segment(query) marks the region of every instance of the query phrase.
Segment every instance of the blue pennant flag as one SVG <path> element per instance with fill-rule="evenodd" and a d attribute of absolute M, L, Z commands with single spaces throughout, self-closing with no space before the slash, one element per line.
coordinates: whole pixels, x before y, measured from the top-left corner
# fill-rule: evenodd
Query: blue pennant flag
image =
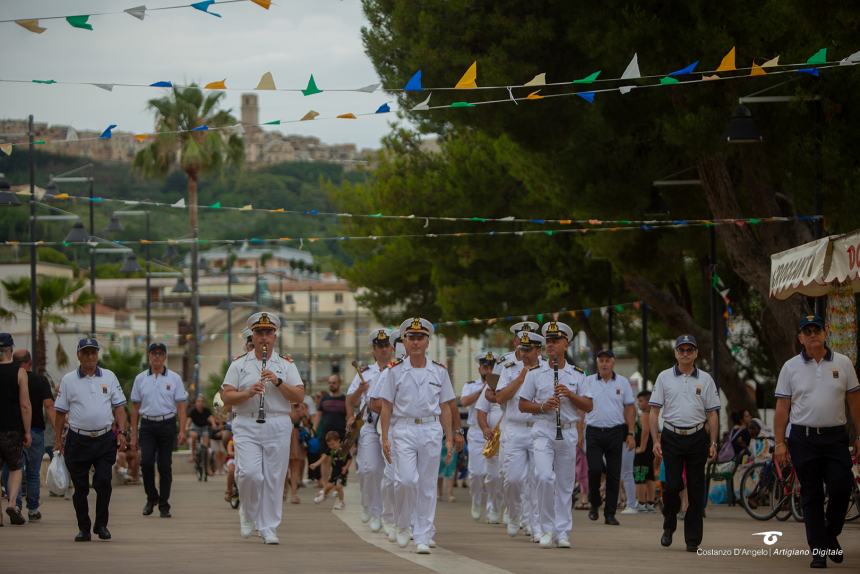
<path fill-rule="evenodd" d="M 422 91 L 421 79 L 422 77 L 421 70 L 418 70 L 410 79 L 407 83 L 404 88 L 405 91 Z"/>
<path fill-rule="evenodd" d="M 118 126 L 115 124 L 111 124 L 103 131 L 99 137 L 102 139 L 111 139 L 112 135 L 112 129 L 113 129 Z"/>
<path fill-rule="evenodd" d="M 814 76 L 819 77 L 819 69 L 814 67 L 812 68 L 806 68 L 794 70 L 797 72 L 795 73 L 808 74 Z"/>
<path fill-rule="evenodd" d="M 675 71 L 668 74 L 668 76 L 677 76 L 691 74 L 699 64 L 698 60 L 681 69 Z"/>
<path fill-rule="evenodd" d="M 211 15 L 221 18 L 222 16 L 219 14 L 208 11 L 208 8 L 215 3 L 215 0 L 202 0 L 204 1 L 193 3 L 192 2 L 191 7 Z"/>
<path fill-rule="evenodd" d="M 595 96 L 595 92 L 577 92 L 576 95 L 586 101 L 593 104 Z"/>
<path fill-rule="evenodd" d="M 210 128 L 207 127 L 209 126 L 204 124 L 204 125 L 199 126 L 191 129 L 190 131 L 206 131 Z"/>
<path fill-rule="evenodd" d="M 169 81 L 159 81 L 151 84 L 150 83 L 150 87 L 152 87 L 171 88 L 173 84 Z"/>
<path fill-rule="evenodd" d="M 377 109 L 375 113 L 379 114 L 382 113 L 387 113 L 391 111 L 389 106 L 388 103 L 384 103 Z"/>

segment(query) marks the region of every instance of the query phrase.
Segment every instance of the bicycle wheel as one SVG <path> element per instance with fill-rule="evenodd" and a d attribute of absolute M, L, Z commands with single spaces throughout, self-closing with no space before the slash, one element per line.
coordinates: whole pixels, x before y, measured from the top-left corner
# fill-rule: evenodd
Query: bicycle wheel
<path fill-rule="evenodd" d="M 794 518 L 797 522 L 804 522 L 804 518 L 802 505 L 802 501 L 799 487 L 795 484 L 792 489 L 791 504 L 791 513 Z"/>
<path fill-rule="evenodd" d="M 776 481 L 773 473 L 768 462 L 760 462 L 752 465 L 745 471 L 740 484 L 740 493 L 741 503 L 746 512 L 754 519 L 764 521 L 773 517 L 775 513 L 771 505 L 772 495 Z"/>
<path fill-rule="evenodd" d="M 785 521 L 792 516 L 792 497 L 786 493 L 792 490 L 788 488 L 784 480 L 776 479 L 774 487 L 771 494 L 771 507 L 773 515 L 780 521 Z"/>
<path fill-rule="evenodd" d="M 846 514 L 846 521 L 852 521 L 860 517 L 860 486 L 855 482 L 851 498 L 850 498 L 848 510 Z"/>

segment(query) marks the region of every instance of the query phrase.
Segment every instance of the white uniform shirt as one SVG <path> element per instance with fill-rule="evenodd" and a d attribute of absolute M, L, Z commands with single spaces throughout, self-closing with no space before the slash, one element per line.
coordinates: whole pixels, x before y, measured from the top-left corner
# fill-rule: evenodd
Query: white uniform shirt
<path fill-rule="evenodd" d="M 447 369 L 427 358 L 425 368 L 412 368 L 410 358 L 406 357 L 383 370 L 379 383 L 378 396 L 393 404 L 393 418 L 421 418 L 441 415 L 441 404 L 456 398 Z"/>
<path fill-rule="evenodd" d="M 524 423 L 533 422 L 532 414 L 524 413 L 519 410 L 519 398 L 522 393 L 522 384 L 519 391 L 510 399 L 500 406 L 505 415 L 505 423 Z M 524 366 L 521 360 L 513 360 L 504 364 L 503 370 L 497 385 L 496 391 L 502 390 L 518 377 Z M 545 359 L 539 358 L 539 365 L 546 364 Z"/>
<path fill-rule="evenodd" d="M 469 396 L 480 391 L 485 387 L 485 383 L 480 378 L 475 380 L 465 383 L 462 389 L 460 398 L 461 400 L 465 397 Z M 477 401 L 468 406 L 467 426 L 471 427 L 477 425 L 477 416 L 475 410 Z"/>
<path fill-rule="evenodd" d="M 511 351 L 499 357 L 494 366 L 493 370 L 493 374 L 500 375 L 503 373 L 509 363 L 512 362 L 518 363 L 522 366 L 522 361 L 517 358 L 515 352 Z"/>
<path fill-rule="evenodd" d="M 488 424 L 492 430 L 496 426 L 504 414 L 500 405 L 494 402 L 491 403 L 486 397 L 486 393 L 482 393 L 475 404 L 475 425 L 478 425 L 477 418 L 477 412 L 480 411 L 487 413 Z"/>
<path fill-rule="evenodd" d="M 221 386 L 222 391 L 227 385 L 239 391 L 247 389 L 260 380 L 262 368 L 262 361 L 256 358 L 252 351 L 232 362 Z M 303 386 L 297 367 L 290 361 L 281 357 L 275 353 L 267 361 L 267 369 L 275 373 L 278 379 L 282 380 L 284 384 L 291 386 Z M 265 410 L 268 415 L 285 415 L 291 412 L 291 404 L 275 386 L 276 381 L 267 381 L 265 391 Z M 233 407 L 233 411 L 237 415 L 256 416 L 259 405 L 259 395 L 255 396 Z"/>
<path fill-rule="evenodd" d="M 787 361 L 780 372 L 775 392 L 777 398 L 787 398 L 791 400 L 790 423 L 812 427 L 831 427 L 846 425 L 845 400 L 846 392 L 860 392 L 860 384 L 853 366 L 849 358 L 828 348 L 827 352 L 821 362 L 816 361 L 803 352 Z"/>
<path fill-rule="evenodd" d="M 555 378 L 554 369 L 550 367 L 548 363 L 545 363 L 529 371 L 519 393 L 521 398 L 536 403 L 543 403 L 555 395 Z M 566 362 L 563 368 L 558 369 L 558 382 L 564 385 L 574 393 L 585 398 L 591 398 L 591 392 L 586 382 L 586 378 L 583 372 Z M 562 398 L 560 408 L 562 424 L 576 423 L 579 419 L 579 411 L 568 398 Z M 549 411 L 542 414 L 531 415 L 535 421 L 547 422 L 554 425 L 556 421 L 556 411 Z"/>
<path fill-rule="evenodd" d="M 140 414 L 146 416 L 157 417 L 175 415 L 177 411 L 176 402 L 187 401 L 188 396 L 180 376 L 175 372 L 164 367 L 163 373 L 154 373 L 151 368 L 136 375 L 131 393 L 131 402 L 140 405 Z"/>
<path fill-rule="evenodd" d="M 377 387 L 382 370 L 377 363 L 373 363 L 365 368 L 361 373 L 364 379 L 368 384 L 368 389 L 361 395 L 359 405 L 358 405 L 360 411 L 364 407 L 372 397 L 371 392 Z M 361 382 L 357 373 L 349 386 L 346 394 L 350 395 L 357 390 Z M 372 418 L 371 422 L 367 420 L 367 413 L 370 412 L 368 407 L 364 417 L 366 422 L 370 422 L 374 425 L 378 417 L 377 413 L 371 413 Z"/>
<path fill-rule="evenodd" d="M 87 431 L 96 431 L 105 429 L 111 426 L 114 420 L 113 409 L 126 403 L 126 400 L 118 380 L 114 373 L 107 369 L 97 367 L 93 376 L 84 375 L 79 368 L 66 374 L 61 379 L 54 407 L 59 412 L 68 414 L 68 423 L 72 428 Z"/>
<path fill-rule="evenodd" d="M 609 428 L 625 424 L 624 411 L 625 406 L 633 405 L 635 401 L 633 395 L 632 388 L 628 379 L 613 372 L 612 378 L 608 381 L 603 380 L 598 372 L 587 377 L 586 381 L 589 386 L 593 400 L 593 411 L 586 413 L 585 420 L 586 425 L 602 428 Z"/>
<path fill-rule="evenodd" d="M 705 422 L 707 412 L 719 410 L 721 405 L 714 381 L 709 374 L 695 367 L 690 375 L 683 374 L 676 366 L 661 372 L 658 376 L 648 404 L 662 409 L 661 413 L 665 422 L 677 427 L 692 427 Z"/>

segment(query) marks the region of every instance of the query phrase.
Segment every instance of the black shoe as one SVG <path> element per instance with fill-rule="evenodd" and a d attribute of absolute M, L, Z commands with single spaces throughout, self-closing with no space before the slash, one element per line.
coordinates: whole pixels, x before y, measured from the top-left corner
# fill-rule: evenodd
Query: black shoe
<path fill-rule="evenodd" d="M 687 546 L 686 544 L 686 551 L 689 552 L 697 552 L 697 551 L 699 547 L 696 545 L 692 545 L 688 544 Z"/>
<path fill-rule="evenodd" d="M 142 514 L 145 516 L 148 516 L 152 514 L 154 509 L 154 505 L 152 503 L 148 502 L 144 506 Z"/>
<path fill-rule="evenodd" d="M 6 513 L 9 515 L 11 523 L 14 525 L 22 525 L 26 523 L 26 521 L 23 516 L 21 512 L 17 507 L 13 506 L 8 506 L 6 509 Z"/>
<path fill-rule="evenodd" d="M 593 521 L 597 520 L 599 516 L 598 510 L 596 509 L 591 509 L 588 514 L 588 518 Z"/>
<path fill-rule="evenodd" d="M 169 510 L 165 509 L 164 510 L 160 510 L 160 517 L 163 518 L 171 518 L 172 515 L 171 514 Z"/>
<path fill-rule="evenodd" d="M 665 529 L 661 537 L 660 542 L 662 546 L 667 547 L 671 546 L 672 542 L 672 536 L 673 534 L 671 530 Z"/>
<path fill-rule="evenodd" d="M 92 530 L 101 540 L 111 540 L 111 534 L 109 530 L 105 527 L 97 527 Z"/>
<path fill-rule="evenodd" d="M 91 536 L 89 532 L 89 531 L 84 530 L 80 530 L 73 540 L 76 542 L 80 542 L 89 541 L 91 540 Z"/>
<path fill-rule="evenodd" d="M 826 558 L 822 556 L 814 556 L 810 564 L 810 568 L 826 568 L 827 566 L 826 562 Z"/>
<path fill-rule="evenodd" d="M 614 517 L 616 516 L 609 516 L 605 517 L 605 524 L 610 525 L 620 525 L 619 521 Z"/>
<path fill-rule="evenodd" d="M 828 555 L 831 561 L 837 564 L 841 564 L 844 559 L 844 554 L 840 545 L 836 537 L 832 537 L 830 544 L 827 548 L 833 553 Z"/>
<path fill-rule="evenodd" d="M 28 521 L 30 522 L 39 521 L 42 517 L 42 516 L 39 510 L 32 512 L 28 512 Z"/>

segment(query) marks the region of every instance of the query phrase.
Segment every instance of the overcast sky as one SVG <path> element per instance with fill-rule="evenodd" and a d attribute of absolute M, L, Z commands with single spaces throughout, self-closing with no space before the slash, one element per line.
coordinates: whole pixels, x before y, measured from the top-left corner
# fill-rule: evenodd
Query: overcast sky
<path fill-rule="evenodd" d="M 46 79 L 108 83 L 149 83 L 165 80 L 202 84 L 226 78 L 228 87 L 255 87 L 263 72 L 272 71 L 277 88 L 304 87 L 312 72 L 319 87 L 361 87 L 379 80 L 363 48 L 359 31 L 366 22 L 358 0 L 280 0 L 267 11 L 251 2 L 211 6 L 210 10 L 222 14 L 221 19 L 190 8 L 149 12 L 143 22 L 127 14 L 92 16 L 93 31 L 72 28 L 65 20 L 43 20 L 44 34 L 34 34 L 13 23 L 0 23 L 4 45 L 0 79 Z M 111 93 L 92 86 L 51 86 L 0 82 L 0 119 L 22 119 L 32 112 L 37 122 L 71 125 L 79 129 L 101 130 L 113 122 L 123 131 L 145 132 L 153 130 L 153 115 L 145 109 L 147 100 L 167 93 L 164 89 L 116 87 Z M 312 108 L 324 116 L 372 111 L 391 98 L 386 93 L 325 93 L 306 97 L 296 93 L 259 92 L 260 121 L 298 119 Z M 187 0 L 1 0 L 0 20 L 118 11 L 145 3 L 150 8 L 180 4 Z M 316 136 L 326 143 L 355 143 L 362 147 L 379 147 L 379 138 L 389 131 L 395 114 L 369 118 L 305 122 L 280 127 L 281 132 Z M 240 91 L 228 91 L 224 103 L 239 118 Z"/>

